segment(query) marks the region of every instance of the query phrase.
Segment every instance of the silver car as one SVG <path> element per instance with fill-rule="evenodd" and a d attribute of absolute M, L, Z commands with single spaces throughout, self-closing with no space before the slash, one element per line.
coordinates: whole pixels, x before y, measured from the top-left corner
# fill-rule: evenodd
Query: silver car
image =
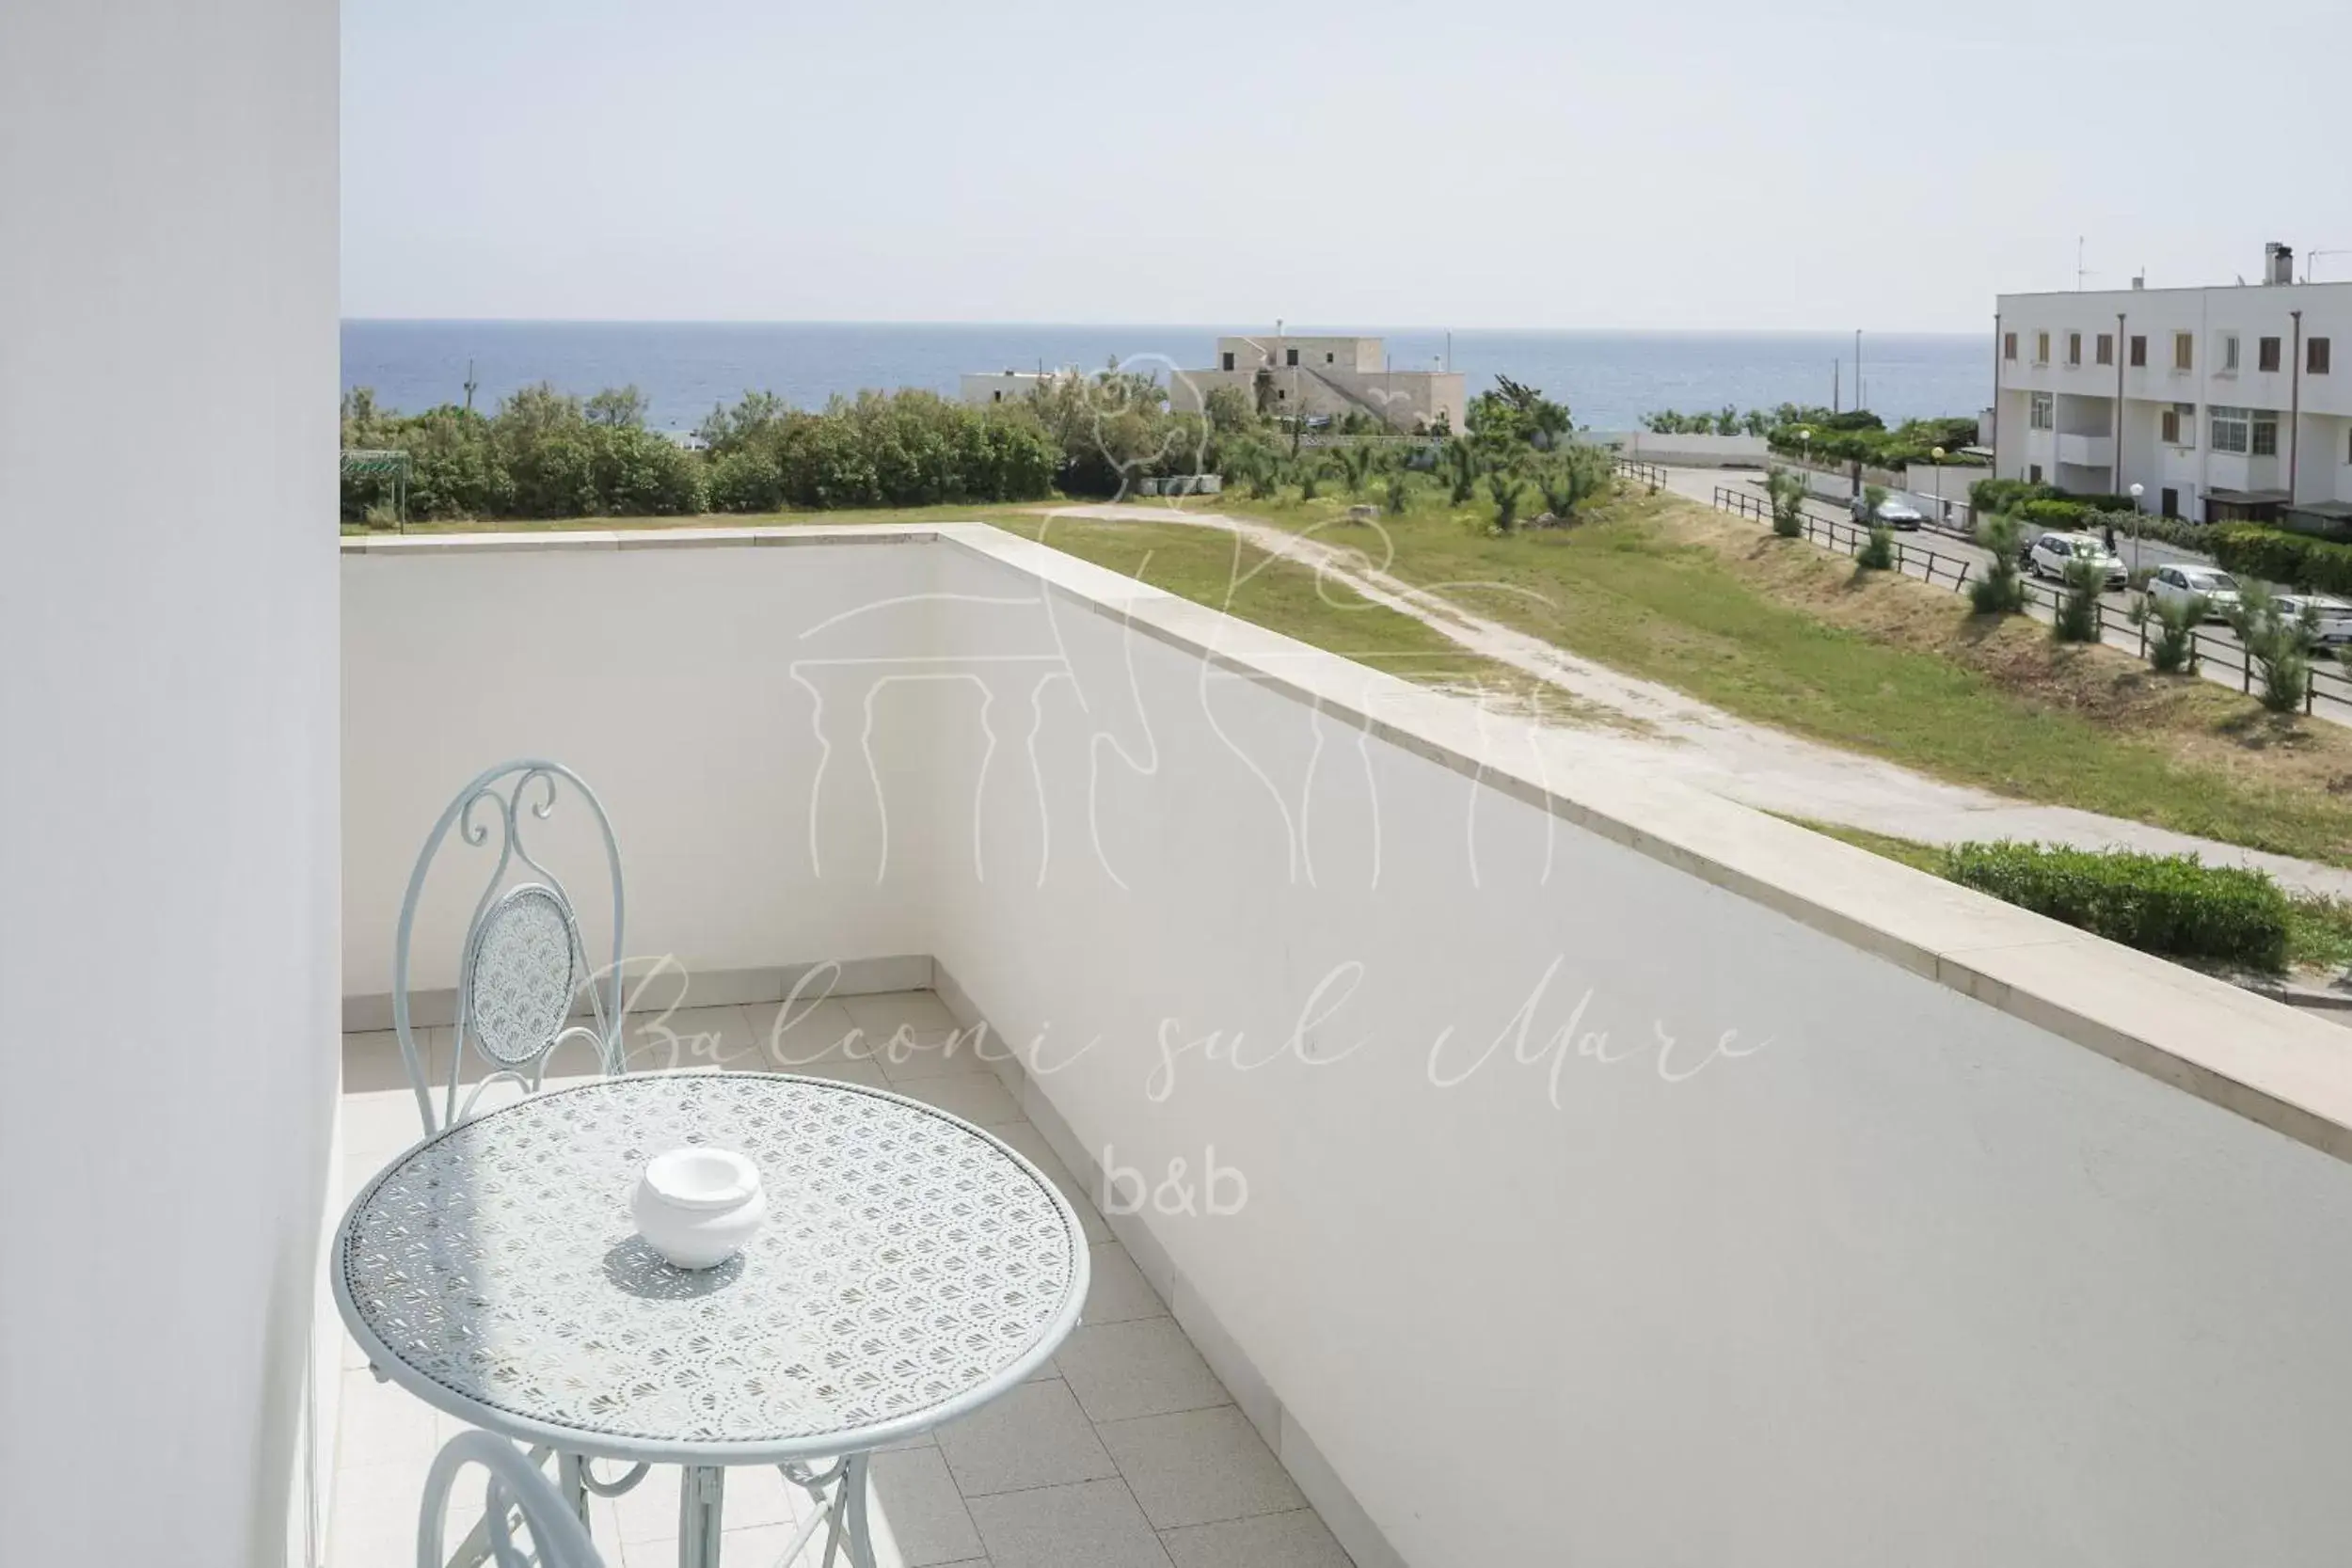
<path fill-rule="evenodd" d="M 1875 520 L 1866 499 L 1857 497 L 1851 502 L 1850 510 L 1855 523 L 1867 526 L 1874 521 L 1892 530 L 1913 531 L 1922 528 L 1926 520 L 1923 515 L 1908 501 L 1899 497 L 1890 497 L 1881 501 L 1875 510 Z"/>
<path fill-rule="evenodd" d="M 2188 564 L 2168 564 L 2157 569 L 2151 577 L 2147 592 L 2151 597 L 2161 602 L 2177 603 L 2197 597 L 2204 602 L 2203 620 L 2225 623 L 2242 599 L 2236 578 L 2217 568 Z"/>
<path fill-rule="evenodd" d="M 2063 580 L 2069 566 L 2077 562 L 2089 562 L 2097 568 L 2106 588 L 2122 588 L 2128 584 L 2128 574 L 2120 559 L 2108 552 L 2099 539 L 2084 534 L 2051 532 L 2037 537 L 2026 552 L 2026 567 L 2034 576 Z"/>

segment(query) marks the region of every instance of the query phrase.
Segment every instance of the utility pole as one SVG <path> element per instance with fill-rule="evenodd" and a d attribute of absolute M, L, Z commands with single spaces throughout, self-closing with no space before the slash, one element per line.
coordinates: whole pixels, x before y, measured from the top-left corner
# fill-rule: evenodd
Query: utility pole
<path fill-rule="evenodd" d="M 1840 382 L 1841 365 L 1840 361 L 1833 359 L 1833 397 L 1832 409 L 1834 414 L 1841 411 L 1841 392 Z"/>
<path fill-rule="evenodd" d="M 466 380 L 463 385 L 465 396 L 465 409 L 469 412 L 472 412 L 474 397 L 478 385 L 475 375 L 474 362 L 469 356 Z"/>
<path fill-rule="evenodd" d="M 1856 329 L 1854 336 L 1854 357 L 1856 368 L 1856 410 L 1860 412 L 1866 405 L 1864 398 L 1862 366 L 1862 329 Z"/>

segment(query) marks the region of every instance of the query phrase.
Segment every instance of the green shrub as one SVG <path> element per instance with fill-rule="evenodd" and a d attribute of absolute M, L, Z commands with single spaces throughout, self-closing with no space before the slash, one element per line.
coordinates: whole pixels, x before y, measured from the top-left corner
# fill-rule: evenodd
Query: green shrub
<path fill-rule="evenodd" d="M 1886 570 L 1894 566 L 1894 547 L 1892 531 L 1884 524 L 1873 524 L 1869 529 L 1867 540 L 1856 552 L 1855 561 L 1858 567 L 1865 569 Z"/>
<path fill-rule="evenodd" d="M 1487 475 L 1487 488 L 1495 509 L 1492 530 L 1495 533 L 1507 535 L 1515 531 L 1518 509 L 1525 496 L 1527 485 L 1525 481 L 1506 471 L 1498 471 Z"/>
<path fill-rule="evenodd" d="M 2053 487 L 2022 480 L 1988 478 L 1975 482 L 1969 487 L 1969 499 L 1971 507 L 1983 514 L 2008 512 L 2025 500 L 2056 495 Z"/>
<path fill-rule="evenodd" d="M 2095 851 L 2006 841 L 1964 844 L 1947 851 L 1942 871 L 1955 881 L 2142 951 L 2172 957 L 2203 958 L 2273 972 L 2282 966 L 2288 939 L 2289 902 L 2267 874 L 2250 869 L 2204 865 L 2193 856 L 2155 856 L 2125 851 Z"/>
<path fill-rule="evenodd" d="M 2261 680 L 2260 701 L 2272 712 L 2290 713 L 2301 707 L 2306 700 L 2312 654 L 2316 642 L 2316 621 L 2308 610 L 2301 619 L 2286 614 L 2267 589 L 2256 582 L 2242 583 L 2240 602 L 2230 610 L 2230 621 Z"/>
<path fill-rule="evenodd" d="M 1968 593 L 1975 614 L 2002 614 L 2023 612 L 2030 599 L 2018 564 L 2018 550 L 2021 535 L 2020 525 L 2012 515 L 1997 513 L 1982 514 L 1977 529 L 1978 542 L 1994 557 L 1984 575 L 1969 582 Z"/>
<path fill-rule="evenodd" d="M 1401 470 L 1394 470 L 1388 475 L 1385 487 L 1385 509 L 1391 515 L 1404 515 L 1410 506 L 1410 491 L 1406 475 Z"/>
<path fill-rule="evenodd" d="M 2131 614 L 2134 625 L 2146 628 L 2152 622 L 2156 629 L 2146 644 L 2152 668 L 2162 673 L 2197 673 L 2201 661 L 2195 641 L 2195 633 L 2208 607 L 2203 596 L 2193 594 L 2178 600 L 2160 600 L 2146 595 L 2135 603 Z"/>
<path fill-rule="evenodd" d="M 2042 498 L 2023 500 L 2010 509 L 2011 515 L 2037 530 L 2047 531 L 2084 531 L 2089 526 L 2094 509 L 2079 500 L 2058 498 Z"/>
<path fill-rule="evenodd" d="M 1809 485 L 1804 474 L 1796 470 L 1774 467 L 1768 472 L 1766 487 L 1771 503 L 1772 532 L 1783 537 L 1799 537 L 1804 531 L 1805 516 L 1804 504 L 1809 493 Z"/>
<path fill-rule="evenodd" d="M 2218 565 L 2240 576 L 2292 584 L 2304 589 L 2339 594 L 2352 594 L 2352 545 L 2338 544 L 2282 530 L 2253 524 L 2215 525 L 2206 531 L 2209 546 Z"/>
<path fill-rule="evenodd" d="M 2052 628 L 2057 641 L 2063 642 L 2095 642 L 2100 641 L 2100 595 L 2105 586 L 2105 573 L 2095 562 L 2074 558 L 2064 569 L 2064 587 L 2057 606 Z"/>

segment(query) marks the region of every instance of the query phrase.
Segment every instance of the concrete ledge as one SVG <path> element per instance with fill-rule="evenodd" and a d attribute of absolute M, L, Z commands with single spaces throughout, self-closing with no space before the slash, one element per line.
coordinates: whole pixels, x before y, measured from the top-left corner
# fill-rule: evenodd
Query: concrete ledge
<path fill-rule="evenodd" d="M 979 522 L 924 525 L 811 526 L 345 539 L 345 551 L 386 555 L 564 549 L 720 546 L 946 544 L 1022 574 L 1059 599 L 1275 691 L 1596 834 L 1670 865 L 2339 1159 L 2352 1160 L 2352 1044 L 2337 1025 L 2084 933 L 1722 799 L 1648 778 L 1545 766 L 1540 728 L 1508 721 Z"/>

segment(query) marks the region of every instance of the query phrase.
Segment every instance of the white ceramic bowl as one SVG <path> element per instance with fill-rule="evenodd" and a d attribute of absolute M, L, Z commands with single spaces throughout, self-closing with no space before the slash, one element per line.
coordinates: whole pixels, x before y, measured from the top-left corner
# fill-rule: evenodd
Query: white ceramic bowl
<path fill-rule="evenodd" d="M 692 1145 L 660 1155 L 648 1163 L 632 1197 L 631 1213 L 641 1236 L 676 1268 L 702 1269 L 716 1266 L 738 1253 L 764 1220 L 768 1205 L 756 1167 L 739 1152 Z"/>

